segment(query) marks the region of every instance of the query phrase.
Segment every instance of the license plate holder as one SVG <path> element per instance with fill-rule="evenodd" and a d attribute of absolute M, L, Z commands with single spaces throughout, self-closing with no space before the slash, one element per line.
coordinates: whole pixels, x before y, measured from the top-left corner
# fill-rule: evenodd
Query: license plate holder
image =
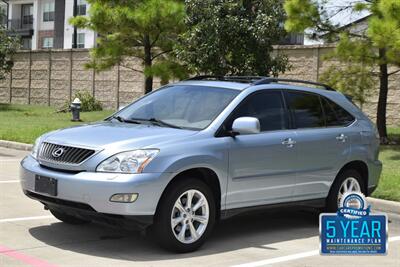
<path fill-rule="evenodd" d="M 45 193 L 52 196 L 57 196 L 57 180 L 53 178 L 43 176 L 39 175 L 36 175 L 35 178 L 35 190 L 36 192 Z"/>

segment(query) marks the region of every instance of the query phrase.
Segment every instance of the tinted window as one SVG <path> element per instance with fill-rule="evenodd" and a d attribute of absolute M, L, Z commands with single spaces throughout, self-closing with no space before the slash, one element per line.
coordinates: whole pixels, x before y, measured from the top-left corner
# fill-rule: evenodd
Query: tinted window
<path fill-rule="evenodd" d="M 322 108 L 319 96 L 312 94 L 297 92 L 287 92 L 287 100 L 288 106 L 294 118 L 296 128 L 306 128 L 325 127 L 325 122 L 322 110 Z"/>
<path fill-rule="evenodd" d="M 285 110 L 282 99 L 282 95 L 280 91 L 266 91 L 262 92 L 258 92 L 246 98 L 233 113 L 228 123 L 229 127 L 231 127 L 233 122 L 236 118 L 243 117 L 255 117 L 259 119 L 261 128 L 261 131 L 268 131 L 286 129 L 287 127 L 287 118 Z"/>
<path fill-rule="evenodd" d="M 323 100 L 323 104 L 326 117 L 326 122 L 327 126 L 344 126 L 348 125 L 352 122 L 354 121 L 354 117 L 349 113 L 337 104 L 332 101 L 329 100 L 324 98 Z"/>

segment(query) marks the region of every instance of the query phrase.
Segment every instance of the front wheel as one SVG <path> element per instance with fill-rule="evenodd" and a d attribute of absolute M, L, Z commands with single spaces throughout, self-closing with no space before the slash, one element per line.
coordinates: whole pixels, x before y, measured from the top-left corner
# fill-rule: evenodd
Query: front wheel
<path fill-rule="evenodd" d="M 156 216 L 154 228 L 156 234 L 156 238 L 160 245 L 169 250 L 180 252 L 189 252 L 198 249 L 204 242 L 214 227 L 216 210 L 214 197 L 209 187 L 200 180 L 188 178 L 180 181 L 167 189 L 164 196 L 161 200 Z"/>

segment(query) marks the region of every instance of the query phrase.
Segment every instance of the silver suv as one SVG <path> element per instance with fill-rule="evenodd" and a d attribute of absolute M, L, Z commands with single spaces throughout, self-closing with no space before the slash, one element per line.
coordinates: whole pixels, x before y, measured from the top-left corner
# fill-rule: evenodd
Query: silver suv
<path fill-rule="evenodd" d="M 51 132 L 38 138 L 30 155 L 21 162 L 21 183 L 25 195 L 41 202 L 57 218 L 65 223 L 78 224 L 97 222 L 128 228 L 146 229 L 149 225 L 159 243 L 169 249 L 181 252 L 193 251 L 202 245 L 210 234 L 217 220 L 251 209 L 287 205 L 309 205 L 335 211 L 342 195 L 349 191 L 357 191 L 369 195 L 376 187 L 383 166 L 378 159 L 379 139 L 373 124 L 354 104 L 343 95 L 324 85 L 305 81 L 258 77 L 219 77 L 202 76 L 163 87 L 139 99 L 103 121 Z M 306 87 L 293 85 L 293 83 L 312 85 Z"/>

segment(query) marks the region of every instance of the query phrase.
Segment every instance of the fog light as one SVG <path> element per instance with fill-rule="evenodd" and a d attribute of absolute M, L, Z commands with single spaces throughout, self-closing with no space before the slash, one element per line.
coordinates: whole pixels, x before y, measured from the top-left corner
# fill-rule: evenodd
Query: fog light
<path fill-rule="evenodd" d="M 129 203 L 133 203 L 138 198 L 138 194 L 136 193 L 118 193 L 120 194 L 115 194 L 111 196 L 110 201 L 112 202 Z"/>

